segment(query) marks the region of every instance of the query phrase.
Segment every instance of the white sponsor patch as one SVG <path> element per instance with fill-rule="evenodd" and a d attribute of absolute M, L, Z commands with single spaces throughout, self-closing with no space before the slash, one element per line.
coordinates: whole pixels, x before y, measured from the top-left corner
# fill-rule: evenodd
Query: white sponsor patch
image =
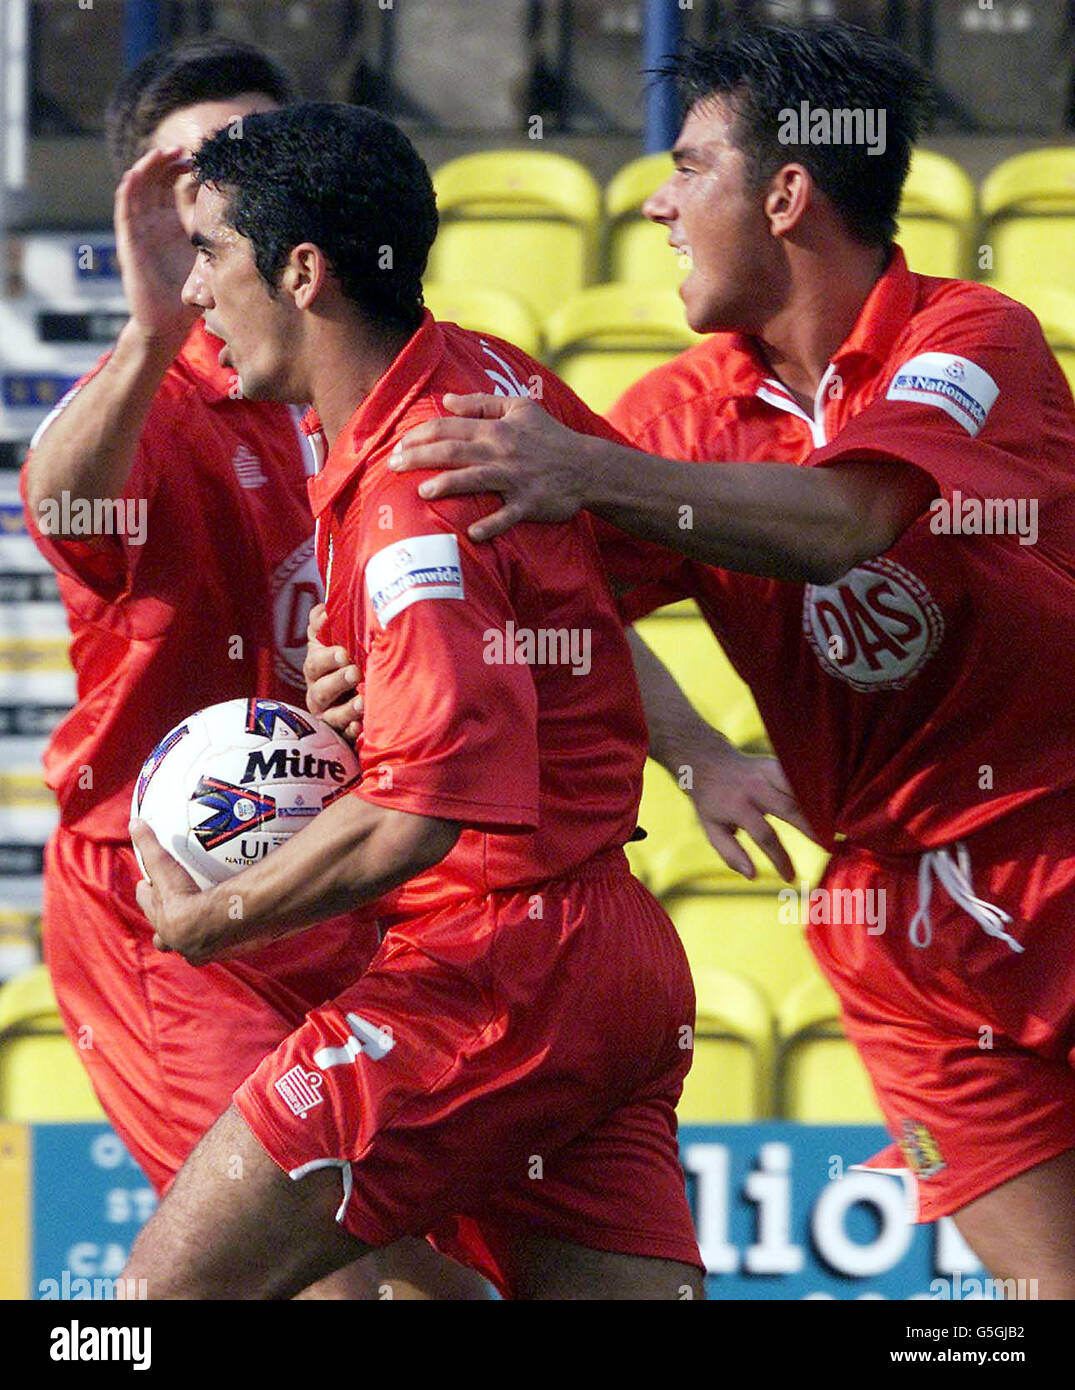
<path fill-rule="evenodd" d="M 83 383 L 76 383 L 63 396 L 59 401 L 45 417 L 35 431 L 30 441 L 30 450 L 35 449 L 48 428 L 77 395 L 82 388 Z"/>
<path fill-rule="evenodd" d="M 885 557 L 877 557 L 856 567 L 832 585 L 807 584 L 804 589 L 803 624 L 805 636 L 825 670 L 860 691 L 903 689 L 922 669 L 944 638 L 944 622 L 940 609 L 921 580 L 904 567 Z"/>
<path fill-rule="evenodd" d="M 979 432 L 999 393 L 997 385 L 988 373 L 966 358 L 948 353 L 930 352 L 913 357 L 897 371 L 887 392 L 886 399 L 921 402 L 939 407 L 965 428 L 972 436 Z"/>
<path fill-rule="evenodd" d="M 416 601 L 426 599 L 464 599 L 464 592 L 457 536 L 453 534 L 438 533 L 430 535 L 412 537 L 384 548 L 371 557 L 365 568 L 365 583 L 375 614 L 383 629 L 399 613 Z"/>

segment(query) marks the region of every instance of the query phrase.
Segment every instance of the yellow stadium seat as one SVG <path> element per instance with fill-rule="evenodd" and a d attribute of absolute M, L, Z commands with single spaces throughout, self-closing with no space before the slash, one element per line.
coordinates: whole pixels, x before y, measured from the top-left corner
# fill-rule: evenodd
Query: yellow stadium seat
<path fill-rule="evenodd" d="M 673 171 L 674 166 L 669 153 L 642 156 L 621 168 L 605 189 L 605 210 L 607 230 L 606 266 L 608 280 L 676 287 L 686 274 L 685 261 L 668 247 L 668 232 L 665 227 L 651 222 L 642 215 L 642 205 Z"/>
<path fill-rule="evenodd" d="M 768 746 L 765 729 L 749 689 L 735 671 L 695 604 L 689 601 L 661 609 L 634 625 L 636 632 L 670 671 L 700 714 L 737 746 Z"/>
<path fill-rule="evenodd" d="M 907 180 L 902 191 L 897 240 L 904 250 L 911 270 L 921 274 L 953 278 L 967 278 L 971 273 L 971 254 L 976 211 L 974 184 L 958 163 L 933 151 L 919 149 L 914 152 Z"/>
<path fill-rule="evenodd" d="M 0 1119 L 24 1123 L 44 1121 L 101 1120 L 105 1118 L 74 1048 L 65 1036 L 46 968 L 42 964 L 7 982 L 0 990 Z"/>
<path fill-rule="evenodd" d="M 542 320 L 565 300 L 596 277 L 600 226 L 600 191 L 591 174 L 577 161 L 544 150 L 503 150 L 466 155 L 442 165 L 434 175 L 441 225 L 429 262 L 429 279 L 444 283 L 474 283 L 502 289 L 524 300 Z"/>
<path fill-rule="evenodd" d="M 767 751 L 765 730 L 748 688 L 735 672 L 692 601 L 668 607 L 635 624 L 637 632 L 670 671 L 702 717 L 737 745 L 757 751 Z M 707 840 L 682 785 L 691 774 L 688 768 L 676 780 L 652 760 L 646 766 L 639 820 L 648 838 L 628 847 L 633 869 L 656 894 L 665 893 L 690 881 L 704 888 L 739 888 L 745 881 L 726 866 Z M 775 830 L 791 856 L 799 877 L 813 884 L 819 878 L 827 858 L 826 853 L 787 823 L 774 821 Z M 772 864 L 743 836 L 742 841 L 757 870 L 759 883 L 778 883 Z"/>
<path fill-rule="evenodd" d="M 526 303 L 507 291 L 456 282 L 448 284 L 427 281 L 423 287 L 424 302 L 436 319 L 455 323 L 467 329 L 500 337 L 532 356 L 538 357 L 543 349 L 540 326 Z"/>
<path fill-rule="evenodd" d="M 681 301 L 674 290 L 655 286 L 605 284 L 580 291 L 546 320 L 545 334 L 549 363 L 556 371 L 595 411 L 603 412 L 637 379 L 699 341 L 686 324 Z"/>
<path fill-rule="evenodd" d="M 980 187 L 980 203 L 986 223 L 982 241 L 992 247 L 993 261 L 990 278 L 1016 283 L 1027 279 L 1042 280 L 1075 290 L 1075 146 L 1030 151 L 1004 161 L 989 173 Z"/>
<path fill-rule="evenodd" d="M 740 1123 L 758 1120 L 771 1114 L 773 1016 L 761 992 L 749 981 L 723 971 L 710 969 L 695 973 L 697 1008 L 693 1060 L 676 1113 L 681 1123 Z"/>
<path fill-rule="evenodd" d="M 994 280 L 990 282 L 993 288 L 1029 307 L 1041 324 L 1044 335 L 1074 391 L 1075 387 L 1075 289 L 1065 288 L 1035 280 L 1014 282 Z"/>
<path fill-rule="evenodd" d="M 853 1045 L 844 1037 L 837 998 L 820 973 L 802 981 L 777 1010 L 778 1045 L 776 1075 L 776 1112 L 785 1119 L 818 1124 L 854 1123 L 859 1124 L 884 1123 L 869 1077 Z"/>
<path fill-rule="evenodd" d="M 663 902 L 679 933 L 695 976 L 708 969 L 726 970 L 752 981 L 764 994 L 773 1010 L 803 980 L 817 975 L 818 971 L 798 920 L 797 904 L 770 891 L 709 893 L 682 891 L 664 897 Z"/>

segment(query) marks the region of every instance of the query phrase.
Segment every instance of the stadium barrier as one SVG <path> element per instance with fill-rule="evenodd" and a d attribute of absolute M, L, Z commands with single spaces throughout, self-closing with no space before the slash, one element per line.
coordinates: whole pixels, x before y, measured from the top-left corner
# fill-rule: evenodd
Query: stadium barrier
<path fill-rule="evenodd" d="M 752 1125 L 685 1126 L 680 1130 L 681 1152 L 702 1252 L 709 1271 L 707 1294 L 716 1299 L 993 1299 L 1003 1292 L 987 1278 L 949 1219 L 921 1227 L 910 1224 L 908 1194 L 901 1179 L 887 1174 L 855 1171 L 853 1165 L 885 1145 L 885 1131 L 875 1126 L 809 1126 L 769 1123 Z M 113 1131 L 106 1124 L 0 1125 L 0 1299 L 108 1299 L 136 1234 L 157 1205 L 154 1192 Z"/>

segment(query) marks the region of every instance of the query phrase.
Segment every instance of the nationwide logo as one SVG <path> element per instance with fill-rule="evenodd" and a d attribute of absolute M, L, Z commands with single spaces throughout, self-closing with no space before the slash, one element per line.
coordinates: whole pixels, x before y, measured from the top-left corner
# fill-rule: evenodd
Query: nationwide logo
<path fill-rule="evenodd" d="M 950 353 L 926 352 L 913 357 L 897 371 L 886 393 L 886 399 L 927 404 L 940 408 L 973 436 L 978 434 L 999 395 L 999 389 L 990 374 L 970 360 Z"/>
<path fill-rule="evenodd" d="M 459 566 L 445 566 L 414 569 L 401 574 L 393 581 L 372 595 L 372 601 L 375 613 L 379 616 L 401 596 L 410 590 L 426 587 L 433 588 L 440 586 L 461 587 L 462 578 Z"/>
<path fill-rule="evenodd" d="M 399 613 L 416 601 L 434 599 L 464 599 L 464 589 L 458 539 L 454 533 L 439 533 L 412 537 L 376 552 L 366 564 L 365 583 L 374 615 L 383 629 Z"/>
<path fill-rule="evenodd" d="M 246 833 L 275 818 L 277 811 L 275 799 L 245 787 L 232 784 L 210 776 L 202 776 L 191 797 L 192 801 L 211 809 L 215 813 L 192 830 L 204 850 L 211 851 L 233 839 L 240 834 Z"/>
<path fill-rule="evenodd" d="M 169 732 L 153 750 L 143 765 L 138 779 L 136 807 L 140 811 L 145 793 L 154 774 L 166 756 L 188 732 L 188 726 L 184 724 Z"/>
<path fill-rule="evenodd" d="M 893 384 L 898 389 L 930 393 L 945 397 L 956 404 L 975 421 L 979 429 L 986 419 L 986 410 L 976 399 L 954 382 L 917 373 L 902 372 L 897 374 Z"/>

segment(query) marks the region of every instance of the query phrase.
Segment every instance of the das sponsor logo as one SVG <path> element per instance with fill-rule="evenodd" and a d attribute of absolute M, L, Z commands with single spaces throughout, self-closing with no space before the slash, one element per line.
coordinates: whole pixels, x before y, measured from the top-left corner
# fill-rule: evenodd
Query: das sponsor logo
<path fill-rule="evenodd" d="M 919 578 L 887 557 L 864 562 L 832 585 L 807 585 L 804 592 L 803 619 L 804 633 L 823 667 L 858 690 L 900 689 L 915 677 L 930 658 L 944 637 L 944 622 L 939 608 Z"/>
<path fill-rule="evenodd" d="M 307 644 L 307 627 L 309 614 L 314 605 L 322 601 L 323 593 L 314 550 L 314 540 L 311 536 L 294 549 L 276 568 L 271 583 L 276 671 L 277 676 L 291 685 L 304 689 L 303 665 Z"/>

